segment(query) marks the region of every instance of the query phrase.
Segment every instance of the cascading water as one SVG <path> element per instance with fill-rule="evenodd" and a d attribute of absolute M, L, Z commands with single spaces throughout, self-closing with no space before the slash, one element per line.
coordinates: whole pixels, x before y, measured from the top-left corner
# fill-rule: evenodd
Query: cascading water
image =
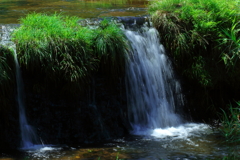
<path fill-rule="evenodd" d="M 157 30 L 153 28 L 145 28 L 140 32 L 125 30 L 125 34 L 130 42 L 132 49 L 132 53 L 128 55 L 127 62 L 127 79 L 127 99 L 129 111 L 129 117 L 133 130 L 133 134 L 144 134 L 144 132 L 150 129 L 170 127 L 180 125 L 182 121 L 181 117 L 175 113 L 177 106 L 181 106 L 183 102 L 180 85 L 178 81 L 174 77 L 172 69 L 171 64 L 164 52 L 164 48 L 159 42 L 159 38 Z"/>
<path fill-rule="evenodd" d="M 10 40 L 10 31 L 11 29 L 5 26 L 2 26 L 2 33 L 1 40 L 1 44 L 8 46 L 14 51 L 14 55 L 16 68 L 16 73 L 17 91 L 17 99 L 19 110 L 19 117 L 21 136 L 22 142 L 21 147 L 22 145 L 22 149 L 28 149 L 32 147 L 36 144 L 40 144 L 36 135 L 33 128 L 29 125 L 27 120 L 25 111 L 24 92 L 24 88 L 22 80 L 21 72 L 18 61 L 16 51 L 16 45 L 12 42 Z"/>
<path fill-rule="evenodd" d="M 211 128 L 207 124 L 184 123 L 180 116 L 175 113 L 178 107 L 183 105 L 181 90 L 179 83 L 174 77 L 170 62 L 164 52 L 163 46 L 159 42 L 157 31 L 152 28 L 146 28 L 140 32 L 125 30 L 125 33 L 132 47 L 132 51 L 127 58 L 127 83 L 129 115 L 134 132 L 132 133 L 141 135 L 145 134 L 153 136 L 153 139 L 149 136 L 145 137 L 128 142 L 123 139 L 113 140 L 117 142 L 114 147 L 114 143 L 104 144 L 104 148 L 79 149 L 71 147 L 67 148 L 55 147 L 47 147 L 36 149 L 37 139 L 31 125 L 30 127 L 27 121 L 24 106 L 24 100 L 21 74 L 17 59 L 17 55 L 15 49 L 15 45 L 11 43 L 12 49 L 14 49 L 16 62 L 18 93 L 19 117 L 22 135 L 22 147 L 27 149 L 21 158 L 16 158 L 22 160 L 26 159 L 26 154 L 29 159 L 36 159 L 40 160 L 51 159 L 78 159 L 76 158 L 94 159 L 98 155 L 100 157 L 106 154 L 108 160 L 111 155 L 122 157 L 121 152 L 126 157 L 123 159 L 150 159 L 177 159 L 222 159 L 222 155 L 227 155 L 229 151 L 225 144 L 219 143 L 219 137 L 213 136 Z M 0 42 L 3 44 L 10 43 L 8 35 L 9 31 L 3 27 L 4 33 Z M 5 155 L 0 153 L 0 160 L 2 155 L 6 159 Z"/>
<path fill-rule="evenodd" d="M 16 66 L 16 72 L 17 90 L 17 97 L 19 109 L 19 117 L 21 133 L 22 143 L 22 147 L 23 149 L 27 149 L 32 147 L 36 144 L 39 144 L 39 142 L 34 130 L 33 130 L 32 126 L 29 125 L 27 120 L 25 110 L 24 93 L 24 89 L 22 79 L 21 72 L 18 61 L 16 51 L 16 49 L 14 49 L 15 62 Z"/>

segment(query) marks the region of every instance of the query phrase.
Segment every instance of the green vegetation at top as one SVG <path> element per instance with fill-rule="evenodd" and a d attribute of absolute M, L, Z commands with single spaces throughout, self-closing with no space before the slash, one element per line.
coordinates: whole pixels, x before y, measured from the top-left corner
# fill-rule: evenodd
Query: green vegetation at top
<path fill-rule="evenodd" d="M 95 53 L 100 59 L 101 60 L 100 65 L 101 70 L 103 70 L 103 74 L 108 75 L 110 81 L 108 82 L 112 83 L 113 81 L 116 82 L 119 76 L 124 76 L 125 70 L 125 56 L 128 52 L 128 43 L 126 38 L 122 31 L 114 24 L 109 25 L 109 23 L 107 20 L 103 20 L 99 25 L 98 29 L 96 31 L 96 36 L 94 40 L 94 47 Z"/>
<path fill-rule="evenodd" d="M 93 57 L 93 53 L 91 48 L 93 36 L 91 29 L 81 27 L 77 24 L 78 18 L 76 17 L 64 17 L 56 14 L 50 16 L 43 14 L 34 14 L 36 13 L 28 15 L 26 18 L 22 18 L 21 21 L 22 26 L 18 29 L 14 31 L 13 36 L 13 40 L 17 45 L 17 51 L 20 64 L 25 66 L 29 70 L 36 71 L 40 70 L 44 72 L 49 79 L 55 80 L 59 78 L 63 78 L 67 81 L 77 81 L 86 77 L 87 73 L 96 68 L 96 61 Z"/>
<path fill-rule="evenodd" d="M 17 51 L 19 60 L 22 67 L 35 74 L 40 74 L 42 79 L 44 77 L 46 82 L 49 84 L 59 85 L 64 83 L 71 84 L 75 83 L 73 88 L 81 88 L 83 83 L 85 84 L 89 82 L 89 80 L 93 73 L 98 71 L 101 64 L 110 64 L 105 69 L 121 70 L 119 66 L 124 66 L 122 59 L 125 55 L 127 50 L 127 42 L 120 28 L 115 24 L 104 19 L 96 29 L 90 29 L 90 27 L 83 27 L 78 24 L 79 19 L 81 18 L 64 16 L 57 14 L 49 15 L 41 13 L 34 13 L 28 15 L 20 20 L 21 27 L 15 30 L 12 36 L 13 41 L 17 44 Z"/>
<path fill-rule="evenodd" d="M 159 0 L 157 1 L 151 1 L 149 7 L 149 11 L 152 17 L 153 23 L 160 33 L 161 41 L 172 58 L 173 56 L 174 64 L 178 72 L 185 77 L 185 82 L 193 88 L 195 88 L 195 93 L 189 94 L 190 99 L 189 104 L 197 108 L 196 111 L 196 116 L 200 115 L 201 111 L 203 115 L 214 113 L 221 108 L 226 108 L 227 104 L 234 99 L 240 99 L 239 95 L 240 85 L 240 60 L 240 3 L 238 0 Z M 195 104 L 197 100 L 199 103 Z"/>
<path fill-rule="evenodd" d="M 195 118 L 198 117 L 207 121 L 212 118 L 219 118 L 220 127 L 218 129 L 223 139 L 223 143 L 229 143 L 236 148 L 230 148 L 229 155 L 222 159 L 239 159 L 238 148 L 234 146 L 239 143 L 240 123 L 239 124 L 240 112 L 240 104 L 238 101 L 236 105 L 227 105 L 240 99 L 240 50 L 240 0 L 160 0 L 156 1 L 152 1 L 149 7 L 149 11 L 152 17 L 154 26 L 159 30 L 161 40 L 168 52 L 173 58 L 175 66 L 178 71 L 185 79 L 187 85 L 192 89 L 188 95 L 188 103 L 192 108 L 189 109 Z M 218 117 L 216 113 L 220 113 Z"/>
<path fill-rule="evenodd" d="M 162 0 L 158 1 L 153 1 L 149 7 L 149 11 L 153 18 L 153 23 L 159 30 L 166 47 L 175 58 L 177 66 L 183 66 L 184 74 L 194 79 L 198 79 L 199 83 L 205 86 L 213 85 L 214 81 L 212 78 L 212 73 L 207 69 L 211 67 L 208 57 L 214 58 L 215 62 L 219 62 L 222 58 L 227 66 L 231 66 L 232 64 L 236 64 L 236 60 L 239 59 L 239 15 L 239 1 L 235 0 Z M 190 61 L 192 63 L 185 63 Z"/>

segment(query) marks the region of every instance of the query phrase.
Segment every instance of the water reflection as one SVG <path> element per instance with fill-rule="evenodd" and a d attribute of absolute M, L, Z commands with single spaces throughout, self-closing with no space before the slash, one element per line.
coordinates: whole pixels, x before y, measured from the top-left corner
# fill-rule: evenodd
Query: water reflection
<path fill-rule="evenodd" d="M 3 24 L 18 23 L 19 19 L 29 13 L 34 12 L 42 12 L 55 13 L 55 12 L 63 14 L 72 16 L 76 16 L 84 18 L 90 18 L 110 16 L 137 16 L 146 14 L 146 6 L 149 0 L 43 0 L 39 1 L 33 0 L 11 0 L 13 1 L 5 0 L 0 0 L 0 23 Z"/>

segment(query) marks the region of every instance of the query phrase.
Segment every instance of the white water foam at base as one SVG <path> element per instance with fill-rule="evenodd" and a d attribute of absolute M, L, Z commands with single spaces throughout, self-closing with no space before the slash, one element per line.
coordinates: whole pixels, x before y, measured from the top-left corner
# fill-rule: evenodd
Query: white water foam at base
<path fill-rule="evenodd" d="M 163 129 L 161 128 L 157 128 L 152 131 L 151 136 L 158 138 L 164 138 L 181 139 L 186 139 L 192 136 L 197 137 L 198 137 L 204 134 L 208 134 L 212 133 L 210 126 L 206 124 L 199 123 L 185 123 L 187 124 L 183 124 L 177 127 L 168 127 Z"/>
<path fill-rule="evenodd" d="M 37 145 L 35 145 L 35 148 L 31 148 L 33 149 L 26 152 L 33 158 L 42 159 L 42 158 L 46 159 L 46 158 L 48 159 L 52 157 L 56 158 L 60 158 L 61 156 L 60 150 L 63 148 L 57 147 L 52 147 L 48 146 L 44 147 L 41 147 Z"/>
<path fill-rule="evenodd" d="M 28 151 L 32 152 L 33 151 L 40 151 L 50 149 L 48 150 L 53 149 L 55 148 L 52 148 L 56 146 L 55 145 L 47 144 L 48 145 L 38 144 L 34 145 L 33 143 L 33 145 L 25 147 L 22 147 L 18 149 L 20 150 L 24 150 L 28 152 Z"/>

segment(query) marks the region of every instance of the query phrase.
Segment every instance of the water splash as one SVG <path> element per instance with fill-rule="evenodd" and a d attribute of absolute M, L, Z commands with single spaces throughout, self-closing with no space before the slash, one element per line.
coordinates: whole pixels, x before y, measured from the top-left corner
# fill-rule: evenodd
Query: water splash
<path fill-rule="evenodd" d="M 17 92 L 17 99 L 19 110 L 19 118 L 21 134 L 22 143 L 21 145 L 22 149 L 28 149 L 33 147 L 37 144 L 40 144 L 37 136 L 32 126 L 30 125 L 29 124 L 26 117 L 25 109 L 25 105 L 24 96 L 25 98 L 24 92 L 24 88 L 21 73 L 20 67 L 18 61 L 16 50 L 16 46 L 10 39 L 10 32 L 12 32 L 14 30 L 7 26 L 2 26 L 2 33 L 1 40 L 1 44 L 8 46 L 9 48 L 13 50 L 14 54 L 15 64 L 16 68 L 16 72 Z"/>
<path fill-rule="evenodd" d="M 62 148 L 58 147 L 53 147 L 47 146 L 49 147 L 42 147 L 31 149 L 33 150 L 28 150 L 27 152 L 29 157 L 31 157 L 33 159 L 53 159 L 54 156 L 54 159 L 61 159 L 60 157 L 64 155 L 64 151 L 62 154 L 61 151 Z"/>
<path fill-rule="evenodd" d="M 153 28 L 146 28 L 142 31 L 135 31 L 125 30 L 125 34 L 130 42 L 132 49 L 132 53 L 128 55 L 127 62 L 127 79 L 127 99 L 129 111 L 129 118 L 132 125 L 134 134 L 144 134 L 143 132 L 157 128 L 163 128 L 180 125 L 182 121 L 181 117 L 175 113 L 177 106 L 181 106 L 183 104 L 183 100 L 181 92 L 181 88 L 179 82 L 175 79 L 170 62 L 165 54 L 164 48 L 159 42 L 159 38 L 157 30 Z"/>
<path fill-rule="evenodd" d="M 177 127 L 170 127 L 162 129 L 160 128 L 154 129 L 151 135 L 157 138 L 171 138 L 172 140 L 179 139 L 186 139 L 189 137 L 198 137 L 198 134 L 200 138 L 203 134 L 212 133 L 212 131 L 210 127 L 208 125 L 199 123 L 200 124 L 194 123 L 185 123 L 187 124 L 183 124 Z"/>

